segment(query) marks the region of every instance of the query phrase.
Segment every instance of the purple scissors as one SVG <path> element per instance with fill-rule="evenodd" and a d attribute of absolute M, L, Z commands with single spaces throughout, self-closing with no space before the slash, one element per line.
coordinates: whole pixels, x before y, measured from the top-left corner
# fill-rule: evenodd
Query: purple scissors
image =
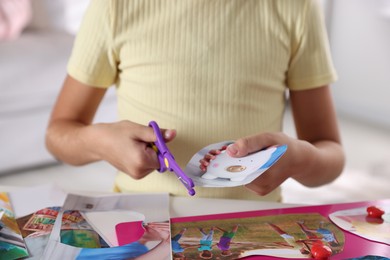
<path fill-rule="evenodd" d="M 174 157 L 166 145 L 161 133 L 160 129 L 158 125 L 155 121 L 149 122 L 149 126 L 152 127 L 157 137 L 157 139 L 152 146 L 157 153 L 160 165 L 160 168 L 157 170 L 161 173 L 167 170 L 175 173 L 177 177 L 182 183 L 188 191 L 189 195 L 193 196 L 195 193 L 194 184 L 191 178 L 189 178 L 179 166 L 175 160 Z"/>

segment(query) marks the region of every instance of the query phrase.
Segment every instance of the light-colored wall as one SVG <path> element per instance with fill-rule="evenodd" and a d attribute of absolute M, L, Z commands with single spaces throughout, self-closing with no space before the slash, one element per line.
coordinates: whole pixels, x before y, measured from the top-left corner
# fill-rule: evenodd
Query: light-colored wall
<path fill-rule="evenodd" d="M 337 108 L 340 114 L 348 115 L 365 121 L 383 126 L 390 127 L 390 0 L 338 0 L 332 1 L 328 0 L 331 8 L 329 23 L 329 36 L 335 65 L 339 75 L 339 79 L 333 86 L 333 91 L 335 98 Z"/>

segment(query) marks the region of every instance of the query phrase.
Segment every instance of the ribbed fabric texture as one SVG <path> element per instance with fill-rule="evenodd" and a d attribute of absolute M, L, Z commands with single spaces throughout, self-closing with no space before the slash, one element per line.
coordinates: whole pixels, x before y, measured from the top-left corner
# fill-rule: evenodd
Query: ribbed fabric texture
<path fill-rule="evenodd" d="M 328 84 L 336 78 L 331 60 L 321 12 L 317 3 L 309 0 L 212 0 L 93 0 L 80 29 L 68 67 L 69 74 L 81 82 L 99 87 L 107 87 L 116 84 L 118 97 L 118 110 L 120 118 L 147 125 L 150 120 L 156 120 L 162 128 L 173 128 L 177 130 L 177 137 L 169 146 L 182 168 L 196 152 L 209 144 L 266 131 L 281 131 L 286 89 L 303 90 Z M 118 176 L 117 185 L 120 190 L 139 191 L 167 191 L 173 194 L 186 194 L 185 190 L 172 174 L 155 174 L 137 182 L 122 174 Z M 208 197 L 251 198 L 278 200 L 279 196 L 277 192 L 265 198 L 254 196 L 241 187 L 233 189 L 197 189 L 198 195 Z"/>

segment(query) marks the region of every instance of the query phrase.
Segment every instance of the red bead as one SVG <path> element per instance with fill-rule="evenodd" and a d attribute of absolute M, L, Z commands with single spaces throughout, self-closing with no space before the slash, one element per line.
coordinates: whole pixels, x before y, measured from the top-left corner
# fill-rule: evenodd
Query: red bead
<path fill-rule="evenodd" d="M 382 216 L 385 212 L 381 209 L 375 206 L 371 206 L 367 207 L 367 213 L 369 217 L 376 218 L 381 218 Z"/>
<path fill-rule="evenodd" d="M 321 243 L 315 243 L 311 248 L 311 253 L 313 258 L 316 259 L 323 259 L 323 260 L 327 259 L 332 255 L 332 251 L 331 248 Z"/>

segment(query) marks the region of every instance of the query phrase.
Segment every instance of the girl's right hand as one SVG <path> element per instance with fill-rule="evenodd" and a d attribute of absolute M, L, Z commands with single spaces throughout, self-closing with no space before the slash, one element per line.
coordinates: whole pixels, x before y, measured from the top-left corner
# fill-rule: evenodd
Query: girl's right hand
<path fill-rule="evenodd" d="M 125 173 L 135 179 L 141 179 L 159 167 L 159 163 L 156 152 L 152 149 L 151 144 L 156 141 L 156 136 L 152 128 L 148 126 L 142 125 L 129 121 L 122 121 L 114 123 L 107 123 L 91 125 L 89 126 L 95 129 L 91 132 L 96 132 L 91 137 L 95 138 L 96 146 L 96 152 L 101 160 L 105 160 L 120 171 Z M 162 129 L 162 134 L 166 142 L 168 142 L 174 139 L 176 135 L 176 131 Z"/>

